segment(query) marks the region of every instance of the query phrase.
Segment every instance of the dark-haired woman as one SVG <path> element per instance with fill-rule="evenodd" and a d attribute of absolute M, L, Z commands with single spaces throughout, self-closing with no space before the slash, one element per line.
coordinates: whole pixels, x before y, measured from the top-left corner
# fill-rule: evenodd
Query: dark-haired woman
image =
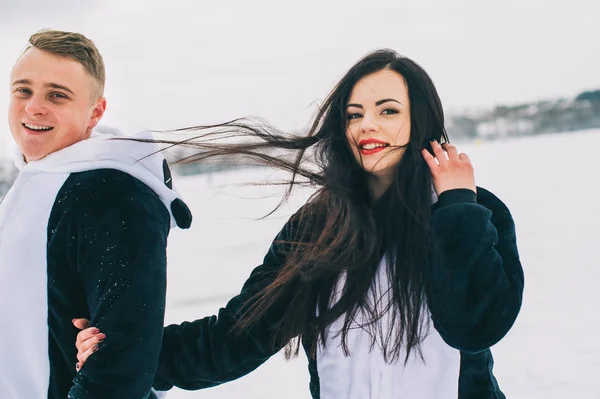
<path fill-rule="evenodd" d="M 511 328 L 521 308 L 524 277 L 517 250 L 514 222 L 507 207 L 491 193 L 475 186 L 473 167 L 468 157 L 447 142 L 442 106 L 433 83 L 421 66 L 386 49 L 369 54 L 354 65 L 334 88 L 316 118 L 308 137 L 291 138 L 265 128 L 248 127 L 245 134 L 259 138 L 257 145 L 231 145 L 203 153 L 203 157 L 225 152 L 249 155 L 308 178 L 320 187 L 306 205 L 293 215 L 275 239 L 262 264 L 254 270 L 240 292 L 217 315 L 166 327 L 155 389 L 166 390 L 174 385 L 186 389 L 201 389 L 230 381 L 249 373 L 285 346 L 287 356 L 297 354 L 301 345 L 309 358 L 310 390 L 313 398 L 333 399 L 406 398 L 504 398 L 494 376 L 491 349 Z M 86 329 L 77 337 L 80 363 L 101 346 L 110 344 L 110 339 Z M 263 150 L 272 148 L 296 149 L 301 154 L 289 164 Z M 319 170 L 305 168 L 305 150 L 311 148 Z M 228 127 L 241 130 L 240 121 Z"/>

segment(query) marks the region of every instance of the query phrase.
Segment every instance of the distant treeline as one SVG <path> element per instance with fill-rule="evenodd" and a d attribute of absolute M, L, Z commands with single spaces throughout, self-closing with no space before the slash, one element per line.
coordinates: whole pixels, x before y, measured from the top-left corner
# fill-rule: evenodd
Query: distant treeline
<path fill-rule="evenodd" d="M 451 138 L 470 139 L 480 138 L 485 139 L 496 139 L 500 138 L 574 131 L 595 128 L 600 128 L 600 90 L 584 92 L 571 99 L 564 98 L 510 106 L 498 106 L 491 110 L 472 112 L 466 112 L 462 114 L 449 115 L 447 119 L 447 129 Z"/>

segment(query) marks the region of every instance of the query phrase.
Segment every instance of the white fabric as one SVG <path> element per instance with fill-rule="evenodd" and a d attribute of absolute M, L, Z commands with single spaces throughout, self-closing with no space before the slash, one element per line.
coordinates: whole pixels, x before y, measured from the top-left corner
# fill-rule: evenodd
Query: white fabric
<path fill-rule="evenodd" d="M 127 173 L 141 181 L 152 189 L 159 197 L 171 214 L 171 227 L 177 226 L 171 210 L 171 202 L 179 196 L 175 189 L 171 190 L 164 184 L 163 171 L 163 156 L 158 145 L 153 143 L 146 143 L 128 140 L 115 140 L 115 138 L 123 138 L 127 137 L 115 128 L 104 126 L 98 126 L 93 130 L 90 138 L 81 141 L 59 151 L 50 154 L 39 160 L 25 163 L 22 154 L 18 151 L 14 163 L 21 172 L 29 173 L 42 172 L 54 174 L 82 172 L 97 169 L 116 169 Z M 152 132 L 141 132 L 129 138 L 144 139 L 153 139 Z"/>
<path fill-rule="evenodd" d="M 46 245 L 48 217 L 53 206 L 56 194 L 68 176 L 64 173 L 51 176 L 40 174 L 20 175 L 0 206 L 0 364 L 2 369 L 0 373 L 0 397 L 4 399 L 35 398 L 47 398 L 50 368 L 48 356 L 48 329 Z"/>
<path fill-rule="evenodd" d="M 341 331 L 344 321 L 344 315 L 328 328 L 326 347 L 320 344 L 317 349 L 317 366 L 320 383 L 321 399 L 456 399 L 458 395 L 458 384 L 460 368 L 460 352 L 446 344 L 435 329 L 427 311 L 428 334 L 422 343 L 421 349 L 425 362 L 416 354 L 412 354 L 406 366 L 404 362 L 406 352 L 402 351 L 398 361 L 389 364 L 384 361 L 382 346 L 379 334 L 375 346 L 371 349 L 372 337 L 358 325 L 367 319 L 359 313 L 357 319 L 352 325 L 347 337 L 347 344 L 351 356 L 345 356 L 341 344 Z M 386 259 L 379 264 L 375 285 L 369 291 L 369 300 L 377 304 L 379 310 L 385 309 L 391 296 Z M 377 327 L 384 330 L 383 336 L 387 337 L 391 315 L 389 311 L 380 320 Z M 341 278 L 337 283 L 332 300 L 332 304 L 338 301 L 345 279 Z"/>
<path fill-rule="evenodd" d="M 156 395 L 157 399 L 163 399 L 167 397 L 168 391 L 157 391 L 153 389 L 152 388 L 152 392 Z"/>

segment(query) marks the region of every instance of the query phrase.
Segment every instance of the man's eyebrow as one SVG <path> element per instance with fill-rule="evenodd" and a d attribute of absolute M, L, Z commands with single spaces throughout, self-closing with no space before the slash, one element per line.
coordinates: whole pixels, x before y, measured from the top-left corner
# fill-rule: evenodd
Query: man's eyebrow
<path fill-rule="evenodd" d="M 44 86 L 48 87 L 66 91 L 72 94 L 73 95 L 75 95 L 75 93 L 67 87 L 65 86 L 54 83 L 49 83 Z"/>
<path fill-rule="evenodd" d="M 72 94 L 72 95 L 76 95 L 75 94 L 72 90 L 67 87 L 66 86 L 54 83 L 48 83 L 43 86 L 47 87 L 66 91 Z M 30 80 L 28 79 L 19 79 L 14 81 L 12 85 L 16 85 L 21 84 L 31 85 L 32 84 Z"/>
<path fill-rule="evenodd" d="M 18 79 L 20 80 L 15 80 L 12 84 L 13 86 L 19 84 L 25 84 L 29 85 L 32 83 L 27 79 Z"/>

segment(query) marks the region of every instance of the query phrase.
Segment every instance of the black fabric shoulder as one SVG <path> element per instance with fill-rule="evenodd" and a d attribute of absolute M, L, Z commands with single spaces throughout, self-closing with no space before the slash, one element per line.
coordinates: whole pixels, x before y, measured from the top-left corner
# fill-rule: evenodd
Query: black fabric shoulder
<path fill-rule="evenodd" d="M 477 187 L 477 203 L 489 209 L 494 213 L 501 211 L 509 211 L 508 207 L 494 194 L 486 189 L 481 187 Z"/>
<path fill-rule="evenodd" d="M 155 192 L 139 180 L 124 172 L 112 169 L 99 169 L 90 171 L 75 173 L 70 175 L 58 194 L 55 207 L 83 211 L 87 215 L 100 217 L 126 196 L 146 195 L 159 203 L 166 213 L 168 212 Z"/>

